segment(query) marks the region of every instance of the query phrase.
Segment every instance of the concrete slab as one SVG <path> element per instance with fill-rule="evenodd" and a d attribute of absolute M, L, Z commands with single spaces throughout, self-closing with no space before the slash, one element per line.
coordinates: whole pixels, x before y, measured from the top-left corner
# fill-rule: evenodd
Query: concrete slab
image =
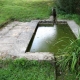
<path fill-rule="evenodd" d="M 23 57 L 26 58 L 30 60 L 49 60 L 54 59 L 54 55 L 52 53 L 46 52 L 39 52 L 33 53 L 27 52 L 25 53 L 26 48 L 27 48 L 32 37 L 37 27 L 37 25 L 39 21 L 40 20 L 34 20 L 30 22 L 20 22 L 16 21 L 12 22 L 9 24 L 4 28 L 0 30 L 0 59 L 9 58 L 18 58 L 16 57 L 21 58 Z M 74 21 L 64 20 L 58 20 L 58 22 L 63 22 L 63 23 L 67 22 L 73 32 L 78 39 L 79 33 L 79 27 Z M 52 15 L 50 18 L 45 21 L 53 21 L 52 20 Z M 42 20 L 44 21 L 46 20 Z"/>
<path fill-rule="evenodd" d="M 54 55 L 52 53 L 46 52 L 37 52 L 33 53 L 27 52 L 28 53 L 23 54 L 25 53 L 21 54 L 14 54 L 16 53 L 9 55 L 11 54 L 7 54 L 5 53 L 1 54 L 0 59 L 10 58 L 14 59 L 19 58 L 25 58 L 29 60 L 54 60 Z M 2 57 L 1 58 L 1 56 L 2 56 Z"/>
<path fill-rule="evenodd" d="M 4 54 L 9 55 L 7 54 L 11 55 L 18 54 L 23 54 L 21 53 L 25 54 L 26 48 L 27 48 L 30 41 L 34 33 L 36 28 L 39 21 L 35 20 L 37 21 L 25 22 L 17 22 L 19 21 L 12 22 L 9 24 L 4 28 L 0 30 L 0 37 L 1 35 L 0 42 L 0 54 L 3 55 L 1 54 L 6 55 Z"/>
<path fill-rule="evenodd" d="M 15 42 L 17 38 L 15 37 L 5 37 L 7 36 L 0 38 L 0 44 L 11 44 L 15 43 Z"/>
<path fill-rule="evenodd" d="M 36 21 L 38 20 L 34 20 L 30 22 L 18 22 L 16 21 L 9 24 L 4 28 L 0 30 L 0 37 L 1 35 L 0 42 L 0 59 L 11 58 L 15 59 L 16 58 L 22 58 L 22 57 L 26 58 L 30 60 L 50 60 L 54 59 L 54 58 L 53 54 L 46 52 L 43 53 L 43 52 L 30 53 L 30 52 L 25 53 L 26 48 L 27 48 L 32 37 L 37 27 L 37 25 L 39 21 L 40 20 Z"/>
<path fill-rule="evenodd" d="M 77 38 L 79 38 L 80 32 L 80 26 L 78 25 L 73 21 L 67 21 L 68 24 L 72 31 L 76 37 Z"/>
<path fill-rule="evenodd" d="M 30 60 L 54 60 L 54 55 L 52 53 L 46 52 L 37 52 L 33 53 L 27 52 L 27 54 L 25 55 L 21 55 Z"/>
<path fill-rule="evenodd" d="M 12 22 L 6 26 L 4 28 L 0 29 L 0 37 L 2 37 L 6 34 L 18 24 L 20 23 L 17 21 L 13 21 L 15 22 Z"/>
<path fill-rule="evenodd" d="M 24 57 L 30 60 L 49 60 L 54 59 L 54 55 L 52 53 L 46 52 L 41 52 L 31 53 L 29 52 L 25 53 L 26 48 L 27 48 L 32 37 L 37 27 L 39 20 L 34 20 L 30 22 L 20 22 L 16 21 L 12 22 L 9 24 L 4 28 L 0 30 L 0 59 L 3 58 L 11 58 L 9 57 L 14 58 L 18 58 L 16 57 L 20 58 Z M 78 39 L 79 34 L 79 30 L 80 28 L 74 21 L 64 20 L 58 20 L 58 22 L 63 22 L 63 23 L 67 22 L 73 32 Z M 52 17 L 49 17 L 51 18 L 45 21 L 52 21 Z"/>

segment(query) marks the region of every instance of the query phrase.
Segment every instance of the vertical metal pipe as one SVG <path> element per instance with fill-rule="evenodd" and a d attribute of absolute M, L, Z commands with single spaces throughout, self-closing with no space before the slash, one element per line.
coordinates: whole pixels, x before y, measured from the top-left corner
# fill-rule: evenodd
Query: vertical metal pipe
<path fill-rule="evenodd" d="M 54 7 L 52 11 L 53 20 L 53 24 L 56 24 L 56 18 L 57 14 L 56 13 L 56 9 Z"/>

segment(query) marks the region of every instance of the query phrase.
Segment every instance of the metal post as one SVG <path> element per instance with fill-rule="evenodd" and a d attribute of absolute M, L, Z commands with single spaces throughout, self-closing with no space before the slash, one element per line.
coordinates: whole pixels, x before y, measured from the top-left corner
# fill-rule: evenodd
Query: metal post
<path fill-rule="evenodd" d="M 54 7 L 52 11 L 53 19 L 53 24 L 56 24 L 56 18 L 57 14 L 56 13 L 56 9 Z"/>

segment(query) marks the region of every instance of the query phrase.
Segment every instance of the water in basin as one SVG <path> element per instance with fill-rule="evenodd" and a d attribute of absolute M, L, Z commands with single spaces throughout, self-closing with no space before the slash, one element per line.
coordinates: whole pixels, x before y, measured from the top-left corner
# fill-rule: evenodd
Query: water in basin
<path fill-rule="evenodd" d="M 30 48 L 29 49 L 30 52 L 52 52 L 56 53 L 61 49 L 62 49 L 67 46 L 69 45 L 71 40 L 75 40 L 76 39 L 74 35 L 67 24 L 57 24 L 59 25 L 49 26 L 38 26 L 38 28 L 36 32 L 35 36 L 32 43 L 31 44 Z"/>

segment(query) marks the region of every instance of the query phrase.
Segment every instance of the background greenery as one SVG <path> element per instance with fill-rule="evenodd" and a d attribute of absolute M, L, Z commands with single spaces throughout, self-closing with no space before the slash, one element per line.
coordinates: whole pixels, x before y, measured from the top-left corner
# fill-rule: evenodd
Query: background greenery
<path fill-rule="evenodd" d="M 58 7 L 57 11 L 58 15 L 57 18 L 60 19 L 71 19 L 75 20 L 80 26 L 80 15 L 79 15 L 80 13 L 80 1 L 78 0 L 0 0 L 0 25 L 10 20 L 26 21 L 28 21 L 38 19 L 45 19 L 49 18 L 50 15 L 51 17 L 52 7 L 53 7 L 57 5 L 57 9 Z M 73 7 L 77 6 L 76 7 L 76 8 Z M 79 14 L 75 14 L 78 13 L 79 13 Z"/>
<path fill-rule="evenodd" d="M 73 20 L 78 24 L 80 25 L 80 0 L 55 0 L 56 6 L 57 7 L 58 19 L 64 19 Z"/>
<path fill-rule="evenodd" d="M 57 6 L 60 10 L 62 10 L 67 13 L 79 13 L 80 15 L 80 0 L 56 0 Z"/>
<path fill-rule="evenodd" d="M 45 19 L 49 17 L 51 13 L 51 11 L 53 4 L 53 0 L 0 0 L 0 24 L 1 24 L 7 21 L 13 19 L 11 20 L 25 21 L 29 21 L 35 19 Z"/>

